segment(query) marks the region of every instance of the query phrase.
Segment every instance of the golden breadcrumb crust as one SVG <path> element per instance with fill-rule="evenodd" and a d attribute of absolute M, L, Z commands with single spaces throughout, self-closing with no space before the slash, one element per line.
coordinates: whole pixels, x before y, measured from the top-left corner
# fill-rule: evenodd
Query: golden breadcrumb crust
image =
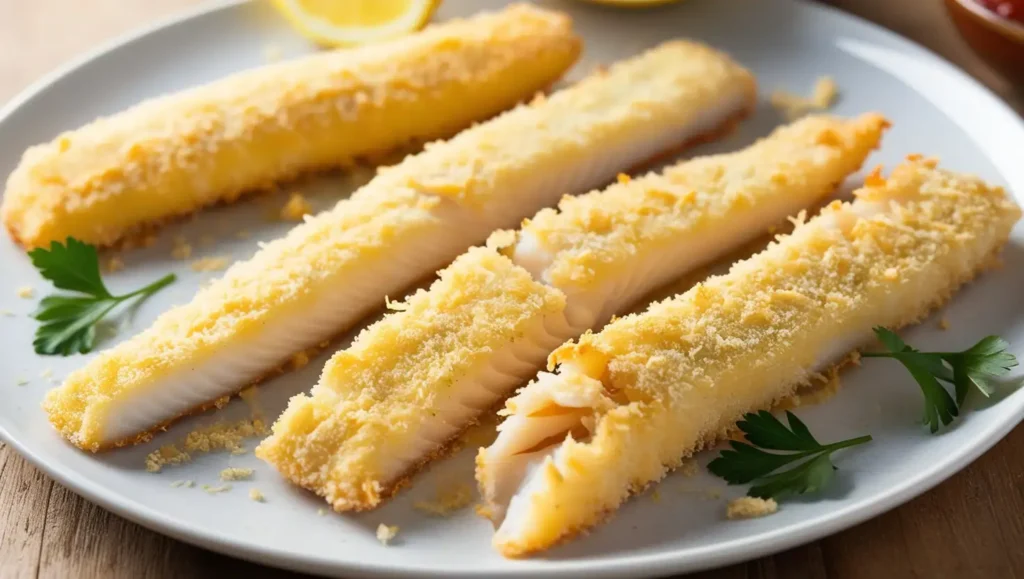
<path fill-rule="evenodd" d="M 502 11 L 435 25 L 418 34 L 382 44 L 318 54 L 242 72 L 204 86 L 144 102 L 128 110 L 61 135 L 49 143 L 30 148 L 8 180 L 1 217 L 13 238 L 29 249 L 71 236 L 96 245 L 110 245 L 139 227 L 196 211 L 204 206 L 236 199 L 242 193 L 314 169 L 343 165 L 418 140 L 444 137 L 501 111 L 550 85 L 575 62 L 581 47 L 565 14 L 519 4 Z"/>
<path fill-rule="evenodd" d="M 933 162 L 913 158 L 896 168 L 888 180 L 874 173 L 857 193 L 854 204 L 832 203 L 820 215 L 750 259 L 734 265 L 728 274 L 712 278 L 677 297 L 652 305 L 645 313 L 623 317 L 596 334 L 590 334 L 553 352 L 550 360 L 581 371 L 573 380 L 595 382 L 606 392 L 588 439 L 577 441 L 570 437 L 557 449 L 558 461 L 548 458 L 536 475 L 544 478 L 543 491 L 530 496 L 520 533 L 495 542 L 506 556 L 520 556 L 546 548 L 596 524 L 634 492 L 657 480 L 705 443 L 720 436 L 746 412 L 763 409 L 788 396 L 813 373 L 827 367 L 869 337 L 872 325 L 900 328 L 919 319 L 987 265 L 1006 240 L 1021 211 L 1001 188 L 989 186 L 976 178 L 938 170 Z M 479 470 L 488 468 L 481 453 Z M 516 398 L 507 406 L 514 412 Z"/>
<path fill-rule="evenodd" d="M 478 204 L 488 205 L 495 193 L 485 191 L 482 183 L 492 184 L 492 191 L 504 190 L 537 172 L 559 172 L 570 155 L 583 154 L 577 141 L 563 137 L 564 132 L 579 140 L 584 133 L 590 152 L 607 147 L 607 140 L 650 126 L 653 113 L 664 113 L 666 122 L 677 120 L 690 93 L 685 91 L 652 97 L 646 83 L 633 83 L 638 69 L 655 84 L 660 83 L 666 54 L 712 56 L 683 43 L 668 43 L 548 99 L 522 106 L 460 134 L 457 147 L 439 143 L 383 171 L 351 197 L 293 229 L 287 236 L 264 246 L 252 259 L 232 265 L 222 279 L 199 291 L 192 301 L 163 314 L 144 332 L 100 354 L 84 368 L 73 373 L 61 387 L 49 393 L 43 404 L 54 426 L 75 445 L 94 451 L 106 446 L 136 442 L 147 437 L 145 431 L 118 441 L 106 440 L 104 432 L 117 417 L 109 414 L 119 403 L 166 378 L 209 363 L 233 345 L 265 336 L 269 328 L 280 328 L 338 289 L 338 284 L 361 279 L 368 270 L 422 268 L 425 275 L 435 265 L 410 261 L 395 250 L 428 238 L 440 240 L 466 224 L 447 216 L 457 209 L 472 213 Z M 450 159 L 461 159 L 480 175 L 471 198 L 414 188 L 424 171 L 442 165 L 458 176 L 464 173 L 462 166 Z M 592 107 L 591 98 L 623 114 L 609 115 L 590 114 L 585 122 L 561 123 L 566 111 L 560 102 L 574 103 L 580 108 Z M 604 97 L 612 93 L 624 102 L 663 98 L 677 106 L 659 106 L 630 112 Z M 347 305 L 369 311 L 379 303 L 370 286 L 363 301 Z M 737 81 L 745 87 L 745 71 L 719 78 L 719 89 Z M 515 141 L 520 156 L 510 156 L 501 139 Z M 155 429 L 175 420 L 172 416 Z M 241 381 L 238 390 L 252 383 Z"/>
<path fill-rule="evenodd" d="M 878 114 L 867 114 L 852 120 L 829 117 L 811 117 L 783 127 L 748 148 L 736 153 L 710 156 L 682 162 L 659 173 L 653 173 L 577 197 L 565 196 L 557 209 L 545 209 L 523 225 L 522 231 L 531 233 L 554 258 L 543 274 L 544 280 L 562 289 L 583 288 L 602 282 L 640 255 L 658 251 L 685 232 L 705 231 L 710 236 L 733 216 L 764 203 L 778 203 L 781 188 L 816 198 L 831 192 L 845 177 L 858 169 L 880 140 L 888 121 Z"/>
<path fill-rule="evenodd" d="M 296 395 L 273 427 L 273 434 L 258 447 L 257 456 L 269 462 L 293 482 L 326 497 L 336 510 L 363 509 L 375 506 L 395 480 L 382 478 L 383 463 L 403 454 L 421 433 L 423 423 L 432 419 L 451 395 L 446 391 L 489 359 L 490 352 L 516 339 L 545 316 L 563 311 L 564 295 L 533 280 L 529 274 L 490 248 L 473 248 L 440 273 L 440 278 L 427 290 L 420 290 L 406 301 L 403 308 L 364 330 L 349 348 L 336 354 L 326 365 L 320 380 L 309 395 Z"/>

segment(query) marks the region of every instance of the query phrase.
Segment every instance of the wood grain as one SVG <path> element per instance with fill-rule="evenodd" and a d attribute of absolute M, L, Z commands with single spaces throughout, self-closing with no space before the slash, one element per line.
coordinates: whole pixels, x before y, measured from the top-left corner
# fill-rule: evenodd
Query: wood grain
<path fill-rule="evenodd" d="M 1024 578 L 1024 433 L 1024 428 L 1018 428 L 996 447 L 951 480 L 902 507 L 834 536 L 768 558 L 696 575 L 702 579 L 870 579 L 886 577 Z M 4 444 L 0 442 L 0 577 L 6 579 L 34 578 L 119 579 L 244 576 L 252 579 L 302 577 L 211 553 L 146 530 L 85 501 L 43 475 Z M 79 52 L 138 25 L 196 4 L 201 0 L 89 0 L 87 10 L 82 0 L 0 0 L 0 102 L 6 101 L 31 82 Z M 830 0 L 831 4 L 859 14 L 919 41 L 973 74 L 1024 114 L 1024 93 L 986 67 L 957 36 L 938 1 L 932 0 Z"/>

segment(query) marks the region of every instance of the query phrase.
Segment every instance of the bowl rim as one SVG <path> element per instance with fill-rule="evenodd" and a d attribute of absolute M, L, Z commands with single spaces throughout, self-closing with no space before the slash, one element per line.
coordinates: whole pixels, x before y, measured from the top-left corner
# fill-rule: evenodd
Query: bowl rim
<path fill-rule="evenodd" d="M 951 3 L 955 3 L 974 15 L 978 19 L 986 25 L 1010 36 L 1015 40 L 1024 44 L 1024 25 L 1014 20 L 1005 17 L 983 6 L 976 0 L 947 0 Z"/>

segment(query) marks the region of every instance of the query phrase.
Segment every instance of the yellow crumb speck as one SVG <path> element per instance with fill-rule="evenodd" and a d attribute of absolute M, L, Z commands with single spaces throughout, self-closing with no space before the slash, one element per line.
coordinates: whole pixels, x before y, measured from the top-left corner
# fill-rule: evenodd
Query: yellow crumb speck
<path fill-rule="evenodd" d="M 290 194 L 289 199 L 280 211 L 280 219 L 286 221 L 301 221 L 304 216 L 312 213 L 312 209 L 309 203 L 301 193 L 295 192 Z"/>
<path fill-rule="evenodd" d="M 195 486 L 195 482 L 191 480 L 186 480 L 183 486 L 186 488 L 192 488 Z"/>
<path fill-rule="evenodd" d="M 230 262 L 230 260 L 226 257 L 205 257 L 193 261 L 190 265 L 190 267 L 193 271 L 200 272 L 218 271 L 226 269 Z"/>
<path fill-rule="evenodd" d="M 771 105 L 789 120 L 794 120 L 813 111 L 821 111 L 829 109 L 834 103 L 839 93 L 838 86 L 832 77 L 825 76 L 817 79 L 812 94 L 809 98 L 794 94 L 787 91 L 779 90 L 772 93 L 770 97 Z"/>
<path fill-rule="evenodd" d="M 938 327 L 943 331 L 948 330 L 950 326 L 950 322 L 949 321 L 946 317 L 943 317 L 939 319 L 938 323 Z"/>
<path fill-rule="evenodd" d="M 619 173 L 617 176 L 617 182 L 620 184 L 627 184 L 631 181 L 631 177 L 628 175 L 623 173 Z"/>
<path fill-rule="evenodd" d="M 450 486 L 439 490 L 435 499 L 431 501 L 418 501 L 413 504 L 414 508 L 431 515 L 445 517 L 449 516 L 454 512 L 467 506 L 472 502 L 473 496 L 473 491 L 471 486 L 463 483 Z"/>
<path fill-rule="evenodd" d="M 773 514 L 778 511 L 778 506 L 775 500 L 771 498 L 767 499 L 752 497 L 742 497 L 729 502 L 726 513 L 727 518 L 731 520 L 738 519 L 747 519 L 761 517 Z"/>
<path fill-rule="evenodd" d="M 247 468 L 230 467 L 222 470 L 219 474 L 221 481 L 229 481 L 248 480 L 253 474 L 253 469 Z"/>
<path fill-rule="evenodd" d="M 181 487 L 185 484 L 186 481 L 182 480 L 177 480 L 172 482 L 171 481 L 170 485 L 172 488 L 176 488 Z"/>
<path fill-rule="evenodd" d="M 232 489 L 232 485 L 226 484 L 224 485 L 215 486 L 207 485 L 203 485 L 202 489 L 209 494 L 216 494 L 230 491 Z"/>
<path fill-rule="evenodd" d="M 386 546 L 396 537 L 399 530 L 399 526 L 390 526 L 380 523 L 376 531 L 376 538 L 381 544 Z"/>
<path fill-rule="evenodd" d="M 659 489 L 655 488 L 651 493 L 650 497 L 653 502 L 658 503 L 661 501 L 661 495 Z"/>
<path fill-rule="evenodd" d="M 154 473 L 160 472 L 164 466 L 181 464 L 190 461 L 191 457 L 187 452 L 183 451 L 173 444 L 163 446 L 147 455 L 145 462 L 146 471 Z"/>
<path fill-rule="evenodd" d="M 105 272 L 109 273 L 113 273 L 124 269 L 125 265 L 123 261 L 120 257 L 116 256 L 111 256 L 106 260 L 104 264 L 104 268 Z"/>
<path fill-rule="evenodd" d="M 320 516 L 326 516 L 327 512 L 327 510 L 323 508 L 319 508 L 317 512 L 317 515 Z"/>
<path fill-rule="evenodd" d="M 219 422 L 213 425 L 193 431 L 186 436 L 184 445 L 187 452 L 210 452 L 218 450 L 233 451 L 240 448 L 243 439 L 267 433 L 267 428 L 264 422 L 258 418 L 250 420 L 246 419 L 233 423 Z"/>
<path fill-rule="evenodd" d="M 192 254 L 192 247 L 185 239 L 179 236 L 174 239 L 171 251 L 171 258 L 178 260 L 184 260 L 190 258 Z"/>
<path fill-rule="evenodd" d="M 30 286 L 22 286 L 17 289 L 17 297 L 25 299 L 29 299 L 33 297 L 35 292 L 34 288 Z"/>
<path fill-rule="evenodd" d="M 13 312 L 9 310 L 0 310 L 0 315 L 4 316 L 5 317 L 13 317 L 15 316 L 14 312 Z"/>
<path fill-rule="evenodd" d="M 21 386 L 27 385 L 30 381 L 26 378 L 22 377 L 18 377 L 16 380 L 16 385 Z"/>
<path fill-rule="evenodd" d="M 699 466 L 695 459 L 685 459 L 677 471 L 683 476 L 688 478 L 697 475 L 699 470 Z"/>
<path fill-rule="evenodd" d="M 265 497 L 260 490 L 255 488 L 251 488 L 248 493 L 250 499 L 256 502 L 265 502 Z"/>
<path fill-rule="evenodd" d="M 44 378 L 50 378 L 53 374 L 53 373 L 52 369 L 48 368 L 46 368 L 40 373 L 40 377 Z"/>

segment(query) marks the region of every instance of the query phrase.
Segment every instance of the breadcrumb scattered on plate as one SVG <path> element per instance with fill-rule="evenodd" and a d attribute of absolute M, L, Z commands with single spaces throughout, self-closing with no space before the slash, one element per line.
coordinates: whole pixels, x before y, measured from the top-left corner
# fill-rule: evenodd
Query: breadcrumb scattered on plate
<path fill-rule="evenodd" d="M 397 535 L 399 530 L 399 526 L 390 526 L 380 523 L 376 531 L 376 537 L 381 544 L 387 546 Z"/>
<path fill-rule="evenodd" d="M 104 269 L 106 273 L 112 273 L 123 270 L 125 266 L 124 262 L 120 257 L 116 256 L 111 256 L 105 261 L 104 265 Z"/>
<path fill-rule="evenodd" d="M 452 485 L 438 491 L 435 500 L 429 501 L 416 501 L 413 506 L 416 509 L 434 516 L 446 517 L 459 510 L 467 506 L 472 502 L 474 494 L 472 487 L 467 484 L 462 483 L 460 484 Z"/>
<path fill-rule="evenodd" d="M 251 488 L 248 494 L 250 499 L 256 502 L 265 502 L 265 497 L 260 490 L 255 488 Z"/>
<path fill-rule="evenodd" d="M 215 486 L 207 485 L 203 485 L 202 489 L 209 494 L 217 494 L 230 491 L 232 487 L 229 483 L 224 485 Z"/>
<path fill-rule="evenodd" d="M 148 454 L 145 460 L 145 467 L 148 472 L 155 473 L 160 472 L 166 466 L 182 464 L 191 460 L 191 456 L 187 452 L 183 451 L 173 444 L 169 444 L 162 446 L 156 450 Z"/>
<path fill-rule="evenodd" d="M 30 286 L 22 286 L 16 290 L 18 298 L 29 299 L 34 296 L 35 292 L 34 288 Z"/>
<path fill-rule="evenodd" d="M 27 378 L 23 377 L 18 377 L 16 380 L 16 385 L 20 386 L 24 386 L 28 384 L 29 384 L 29 380 Z"/>
<path fill-rule="evenodd" d="M 778 505 L 773 498 L 765 499 L 745 496 L 728 502 L 726 517 L 731 520 L 756 518 L 774 514 L 778 509 Z"/>
<path fill-rule="evenodd" d="M 170 255 L 173 259 L 180 260 L 185 260 L 191 257 L 192 253 L 192 247 L 184 238 L 179 236 L 174 239 Z"/>
<path fill-rule="evenodd" d="M 247 468 L 230 467 L 222 470 L 219 475 L 222 481 L 232 481 L 245 480 L 250 479 L 254 472 L 253 469 Z"/>
<path fill-rule="evenodd" d="M 814 111 L 823 111 L 829 109 L 835 101 L 839 93 L 837 84 L 831 77 L 823 76 L 818 79 L 809 98 L 794 94 L 787 91 L 779 90 L 772 93 L 770 97 L 770 101 L 773 107 L 789 120 L 794 120 Z"/>

